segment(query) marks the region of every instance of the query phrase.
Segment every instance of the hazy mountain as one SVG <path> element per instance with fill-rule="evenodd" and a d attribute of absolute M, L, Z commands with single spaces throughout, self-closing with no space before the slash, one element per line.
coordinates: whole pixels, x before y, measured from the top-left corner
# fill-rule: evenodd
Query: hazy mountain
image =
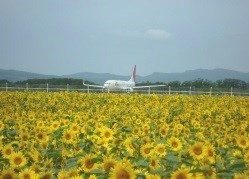
<path fill-rule="evenodd" d="M 142 77 L 142 76 L 137 75 L 136 77 L 136 81 L 139 82 L 144 82 L 148 81 L 153 82 L 164 82 L 175 81 L 179 81 L 183 82 L 184 81 L 193 80 L 199 78 L 206 79 L 212 81 L 217 81 L 215 80 L 230 78 L 235 79 L 239 79 L 244 81 L 249 82 L 249 73 L 245 73 L 231 70 L 221 69 L 215 69 L 211 70 L 203 69 L 199 69 L 195 70 L 191 70 L 180 73 L 162 73 L 156 72 L 150 75 Z M 75 73 L 77 74 L 68 75 L 64 77 L 79 78 L 88 80 L 99 84 L 103 84 L 106 80 L 110 79 L 117 80 L 129 80 L 131 76 L 125 76 L 115 75 L 107 73 Z"/>
<path fill-rule="evenodd" d="M 130 76 L 126 76 L 116 75 L 108 73 L 97 73 L 85 72 L 81 72 L 83 73 L 78 73 L 69 75 L 65 75 L 62 77 L 70 78 L 83 79 L 94 82 L 94 83 L 99 84 L 103 84 L 105 81 L 110 79 L 115 80 L 128 80 L 132 77 Z M 136 77 L 137 81 L 142 81 L 142 77 L 138 75 Z"/>
<path fill-rule="evenodd" d="M 249 73 L 245 73 L 231 70 L 221 69 L 215 69 L 211 70 L 203 69 L 198 69 L 196 70 L 190 70 L 185 72 L 179 73 L 160 73 L 156 72 L 150 75 L 144 77 L 137 75 L 136 80 L 138 82 L 147 82 L 145 81 L 158 82 L 180 81 L 184 81 L 193 80 L 199 78 L 215 81 L 220 79 L 224 79 L 228 78 L 237 79 L 249 82 Z M 59 76 L 45 75 L 33 73 L 14 70 L 0 70 L 0 80 L 5 79 L 13 82 L 18 81 L 22 81 L 24 80 L 38 78 L 38 79 L 57 78 L 74 78 L 88 80 L 93 82 L 97 84 L 103 84 L 106 80 L 110 79 L 119 80 L 129 80 L 131 76 L 126 76 L 116 75 L 108 73 L 95 73 L 85 72 L 68 75 Z"/>
<path fill-rule="evenodd" d="M 167 82 L 170 81 L 179 81 L 183 82 L 184 81 L 193 80 L 198 78 L 205 79 L 212 81 L 216 81 L 216 80 L 229 78 L 233 79 L 237 79 L 249 82 L 249 73 L 245 73 L 231 70 L 221 69 L 215 69 L 211 70 L 205 69 L 198 69 L 196 70 L 191 70 L 180 73 L 159 73 L 157 72 L 150 75 L 144 77 L 143 80 L 146 81 L 156 82 L 157 81 Z"/>
<path fill-rule="evenodd" d="M 21 81 L 27 80 L 28 79 L 32 79 L 36 78 L 37 79 L 41 79 L 56 78 L 57 76 L 50 75 L 46 75 L 34 73 L 21 71 L 15 70 L 8 70 L 0 69 L 0 80 L 5 79 L 12 82 Z"/>

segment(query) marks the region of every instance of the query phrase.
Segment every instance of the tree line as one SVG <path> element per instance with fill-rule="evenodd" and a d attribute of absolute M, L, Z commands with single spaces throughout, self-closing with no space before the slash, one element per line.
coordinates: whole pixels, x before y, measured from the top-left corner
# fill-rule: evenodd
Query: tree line
<path fill-rule="evenodd" d="M 241 89 L 248 89 L 249 87 L 249 83 L 246 82 L 242 80 L 234 79 L 230 79 L 218 80 L 215 82 L 209 80 L 203 79 L 198 78 L 198 79 L 186 81 L 181 82 L 179 81 L 171 81 L 167 83 L 160 82 L 152 83 L 148 81 L 146 82 L 139 83 L 138 85 L 155 85 L 164 84 L 171 87 L 175 88 L 179 88 L 183 87 L 187 88 L 191 87 L 200 88 L 208 88 L 212 87 L 219 88 L 232 88 L 230 87 Z"/>
<path fill-rule="evenodd" d="M 162 82 L 157 82 L 153 83 L 149 81 L 138 83 L 137 86 L 152 85 L 159 85 L 163 84 L 167 86 L 169 86 L 173 88 L 187 88 L 191 87 L 205 89 L 203 88 L 208 88 L 212 87 L 217 88 L 225 88 L 227 89 L 233 87 L 233 88 L 242 89 L 248 89 L 249 87 L 249 83 L 246 82 L 241 80 L 235 79 L 228 79 L 218 80 L 214 82 L 209 80 L 203 79 L 198 78 L 198 79 L 180 82 L 181 81 L 171 81 L 166 83 Z M 82 88 L 82 83 L 83 83 L 82 79 L 64 78 L 53 78 L 49 79 L 30 79 L 22 81 L 12 82 L 11 82 L 7 80 L 0 80 L 0 82 L 1 86 L 5 86 L 6 82 L 9 85 L 16 86 L 20 86 L 28 84 L 38 86 L 46 84 L 55 85 L 59 85 L 57 86 L 64 85 L 68 85 L 77 87 Z M 85 80 L 85 83 L 90 84 L 96 84 L 92 82 L 90 82 L 92 81 Z"/>

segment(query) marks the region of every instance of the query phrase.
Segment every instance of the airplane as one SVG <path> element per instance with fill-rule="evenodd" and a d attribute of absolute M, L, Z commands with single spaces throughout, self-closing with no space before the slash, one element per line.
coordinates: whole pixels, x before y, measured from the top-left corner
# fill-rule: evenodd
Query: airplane
<path fill-rule="evenodd" d="M 99 85 L 95 85 L 85 84 L 83 79 L 83 84 L 84 86 L 93 87 L 102 88 L 104 90 L 108 90 L 109 93 L 109 90 L 126 90 L 128 92 L 133 92 L 133 89 L 145 88 L 158 87 L 167 86 L 165 85 L 159 85 L 141 86 L 135 86 L 136 72 L 136 66 L 135 64 L 134 69 L 132 75 L 129 81 L 117 80 L 108 80 L 105 82 L 103 86 Z"/>

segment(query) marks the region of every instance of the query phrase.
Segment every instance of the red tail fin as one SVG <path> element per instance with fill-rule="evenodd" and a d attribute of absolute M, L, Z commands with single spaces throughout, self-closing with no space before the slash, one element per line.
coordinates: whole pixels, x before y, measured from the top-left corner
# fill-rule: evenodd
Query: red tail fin
<path fill-rule="evenodd" d="M 136 78 L 136 64 L 133 71 L 133 73 L 130 80 L 128 81 L 135 82 Z"/>
<path fill-rule="evenodd" d="M 133 79 L 135 83 L 136 77 L 136 64 L 133 71 Z"/>

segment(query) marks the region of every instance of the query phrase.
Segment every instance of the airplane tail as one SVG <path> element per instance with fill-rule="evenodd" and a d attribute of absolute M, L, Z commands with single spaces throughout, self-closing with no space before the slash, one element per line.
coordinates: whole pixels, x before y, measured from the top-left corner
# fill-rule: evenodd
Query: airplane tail
<path fill-rule="evenodd" d="M 130 80 L 128 81 L 132 82 L 135 82 L 136 76 L 136 64 L 134 67 L 133 73 Z"/>

